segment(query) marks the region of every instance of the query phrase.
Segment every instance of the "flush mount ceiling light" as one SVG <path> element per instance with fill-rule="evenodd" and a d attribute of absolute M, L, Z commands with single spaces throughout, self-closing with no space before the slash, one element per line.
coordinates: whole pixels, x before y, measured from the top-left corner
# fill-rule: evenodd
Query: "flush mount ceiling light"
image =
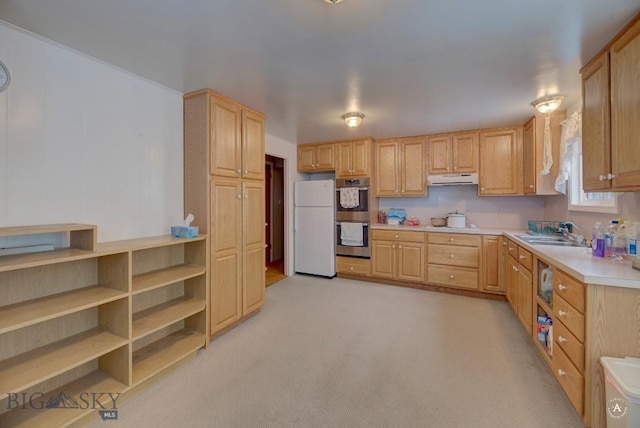
<path fill-rule="evenodd" d="M 337 4 L 342 2 L 344 0 L 323 0 L 327 3 L 332 4 Z"/>
<path fill-rule="evenodd" d="M 346 125 L 350 127 L 350 128 L 354 128 L 358 127 L 361 123 L 364 117 L 364 114 L 357 112 L 350 112 L 341 116 L 344 121 L 345 121 Z"/>
<path fill-rule="evenodd" d="M 564 97 L 560 95 L 554 95 L 550 96 L 546 96 L 538 99 L 531 103 L 531 104 L 538 112 L 543 114 L 550 113 L 556 110 L 560 105 Z"/>

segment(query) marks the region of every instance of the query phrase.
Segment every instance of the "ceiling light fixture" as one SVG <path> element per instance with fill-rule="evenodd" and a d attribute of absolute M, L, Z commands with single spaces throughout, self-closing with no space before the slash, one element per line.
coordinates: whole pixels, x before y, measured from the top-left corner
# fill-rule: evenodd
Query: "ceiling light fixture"
<path fill-rule="evenodd" d="M 344 0 L 323 0 L 327 3 L 332 4 L 337 4 L 342 2 Z"/>
<path fill-rule="evenodd" d="M 560 105 L 564 97 L 560 95 L 554 95 L 550 96 L 546 96 L 538 99 L 531 103 L 531 104 L 538 112 L 543 114 L 550 113 L 556 110 Z"/>
<path fill-rule="evenodd" d="M 357 112 L 350 112 L 341 116 L 344 121 L 345 121 L 346 125 L 350 127 L 350 128 L 354 128 L 358 127 L 361 123 L 364 117 L 364 114 Z"/>

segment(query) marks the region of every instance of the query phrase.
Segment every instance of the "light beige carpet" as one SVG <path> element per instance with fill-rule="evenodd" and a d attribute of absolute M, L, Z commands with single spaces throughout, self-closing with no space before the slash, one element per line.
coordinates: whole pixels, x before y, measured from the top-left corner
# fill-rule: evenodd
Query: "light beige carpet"
<path fill-rule="evenodd" d="M 504 303 L 377 284 L 337 279 L 330 280 L 296 275 L 277 283 L 267 290 L 266 303 L 261 313 L 217 339 L 194 360 L 124 404 L 119 410 L 119 421 L 95 422 L 95 427 L 374 427 L 469 427 L 566 428 L 583 426 L 577 414 L 508 305 Z"/>

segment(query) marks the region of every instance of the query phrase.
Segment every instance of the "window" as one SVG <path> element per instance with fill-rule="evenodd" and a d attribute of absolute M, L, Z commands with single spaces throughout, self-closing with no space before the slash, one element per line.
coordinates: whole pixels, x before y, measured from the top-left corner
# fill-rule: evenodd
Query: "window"
<path fill-rule="evenodd" d="M 611 192 L 590 192 L 586 193 L 582 191 L 583 186 L 582 179 L 582 161 L 581 144 L 578 156 L 572 160 L 571 170 L 568 182 L 568 207 L 569 211 L 580 211 L 619 214 L 618 199 L 618 194 Z"/>

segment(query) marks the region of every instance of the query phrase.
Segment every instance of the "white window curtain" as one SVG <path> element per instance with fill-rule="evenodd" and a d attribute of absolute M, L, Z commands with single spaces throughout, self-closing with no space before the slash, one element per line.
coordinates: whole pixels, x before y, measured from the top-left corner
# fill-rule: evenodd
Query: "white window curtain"
<path fill-rule="evenodd" d="M 559 156 L 559 172 L 555 182 L 555 189 L 559 192 L 566 194 L 567 190 L 566 183 L 570 175 L 572 162 L 579 154 L 579 150 L 581 142 L 582 132 L 582 115 L 580 111 L 576 111 L 567 119 L 561 122 L 562 129 Z"/>

